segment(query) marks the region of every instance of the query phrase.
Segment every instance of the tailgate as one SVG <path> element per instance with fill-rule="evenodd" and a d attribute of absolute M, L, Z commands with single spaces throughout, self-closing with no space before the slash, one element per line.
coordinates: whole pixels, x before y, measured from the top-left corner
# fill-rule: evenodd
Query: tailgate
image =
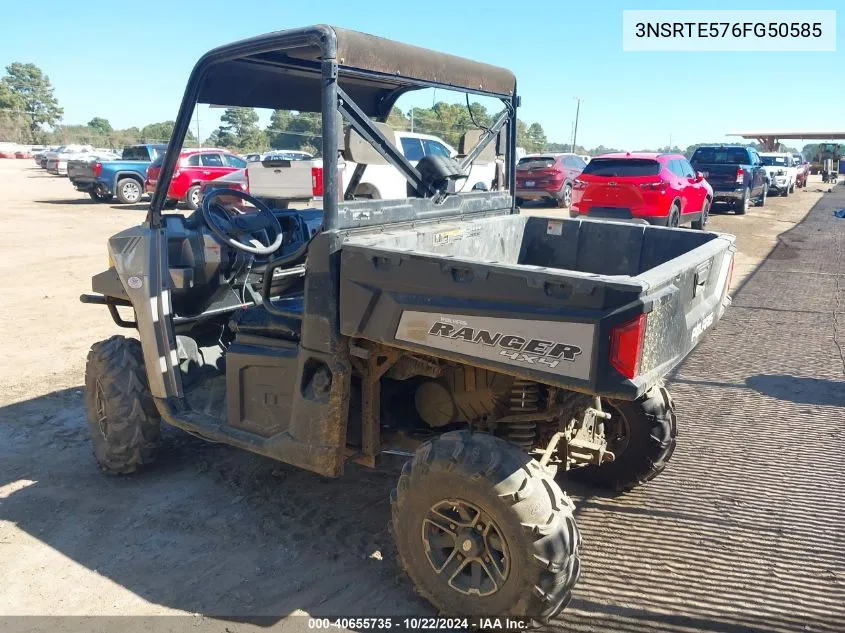
<path fill-rule="evenodd" d="M 738 165 L 713 164 L 698 164 L 693 166 L 697 171 L 701 171 L 708 182 L 715 188 L 734 188 L 737 186 L 736 179 L 737 170 L 743 166 Z"/>
<path fill-rule="evenodd" d="M 68 176 L 71 181 L 80 180 L 87 182 L 90 182 L 94 180 L 93 168 L 94 162 L 90 161 L 70 160 L 67 164 L 67 170 Z"/>
<path fill-rule="evenodd" d="M 297 200 L 309 199 L 313 196 L 312 169 L 312 161 L 271 160 L 273 161 L 252 162 L 247 165 L 247 173 L 249 185 L 249 191 L 251 195 L 263 198 Z"/>
<path fill-rule="evenodd" d="M 704 334 L 718 322 L 729 303 L 728 293 L 736 248 L 734 235 L 719 235 L 719 237 L 638 276 L 638 280 L 645 282 L 648 288 L 643 298 L 647 313 L 638 378 L 650 382 L 666 374 L 689 354 L 702 339 Z"/>

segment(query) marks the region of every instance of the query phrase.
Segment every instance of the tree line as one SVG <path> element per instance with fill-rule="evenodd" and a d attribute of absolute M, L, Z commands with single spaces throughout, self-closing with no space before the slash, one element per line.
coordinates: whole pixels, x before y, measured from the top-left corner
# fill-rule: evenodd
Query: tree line
<path fill-rule="evenodd" d="M 115 148 L 139 142 L 166 143 L 172 135 L 174 120 L 115 130 L 106 118 L 94 117 L 85 125 L 60 125 L 64 112 L 59 104 L 48 76 L 33 63 L 13 63 L 5 67 L 6 74 L 0 80 L 0 141 L 12 141 L 24 144 L 55 144 L 78 143 Z M 277 109 L 272 114 L 268 125 L 262 129 L 255 108 L 227 108 L 221 117 L 221 124 L 202 144 L 244 153 L 281 149 L 298 149 L 317 154 L 321 152 L 321 114 Z M 406 112 L 394 107 L 387 121 L 395 130 L 405 130 L 436 135 L 457 149 L 462 134 L 468 130 L 489 127 L 499 114 L 490 113 L 484 105 L 475 102 L 468 105 L 439 102 L 428 108 L 412 108 Z M 581 145 L 549 141 L 541 123 L 529 123 L 517 119 L 517 145 L 529 152 L 569 152 L 593 156 L 609 152 L 626 151 L 601 145 L 588 149 Z M 677 146 L 636 150 L 680 153 L 689 157 L 699 146 L 724 144 L 724 142 L 692 144 L 683 149 Z M 801 151 L 810 161 L 818 150 L 818 144 L 806 144 Z M 186 138 L 187 145 L 197 145 L 199 140 L 190 130 Z M 782 145 L 782 151 L 797 152 L 795 148 Z M 744 143 L 759 150 L 759 143 Z"/>

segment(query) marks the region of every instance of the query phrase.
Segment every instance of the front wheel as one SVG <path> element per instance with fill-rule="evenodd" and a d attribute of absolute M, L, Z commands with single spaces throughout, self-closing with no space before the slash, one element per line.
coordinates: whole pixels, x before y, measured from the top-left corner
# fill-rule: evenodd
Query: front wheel
<path fill-rule="evenodd" d="M 549 473 L 518 447 L 494 436 L 455 430 L 423 444 L 410 461 L 406 463 L 391 499 L 393 530 L 400 562 L 420 594 L 446 616 L 505 616 L 545 620 L 559 613 L 568 603 L 580 569 L 579 555 L 580 537 L 573 515 L 573 506 Z"/>
<path fill-rule="evenodd" d="M 608 450 L 614 453 L 615 461 L 599 465 L 591 465 L 573 469 L 566 474 L 572 479 L 617 491 L 626 491 L 652 480 L 665 469 L 676 447 L 677 423 L 673 401 L 666 388 L 659 386 L 652 389 L 637 401 L 606 401 L 612 418 L 605 425 L 605 434 Z"/>
<path fill-rule="evenodd" d="M 155 460 L 160 441 L 160 418 L 149 389 L 140 342 L 121 336 L 114 336 L 93 345 L 88 355 L 85 375 L 87 419 L 95 457 L 103 470 L 111 474 L 124 474 L 131 473 Z"/>

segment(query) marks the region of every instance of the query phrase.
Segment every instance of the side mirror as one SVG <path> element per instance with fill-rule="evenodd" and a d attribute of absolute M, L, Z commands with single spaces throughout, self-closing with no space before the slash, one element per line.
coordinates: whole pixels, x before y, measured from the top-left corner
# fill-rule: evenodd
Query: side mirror
<path fill-rule="evenodd" d="M 705 179 L 704 178 L 704 174 L 700 171 L 696 171 L 695 174 L 695 178 L 696 182 L 700 182 Z"/>

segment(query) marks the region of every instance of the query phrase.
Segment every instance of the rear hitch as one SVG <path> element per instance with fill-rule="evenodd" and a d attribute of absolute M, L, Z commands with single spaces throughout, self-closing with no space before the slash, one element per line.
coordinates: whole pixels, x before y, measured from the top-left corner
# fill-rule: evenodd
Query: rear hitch
<path fill-rule="evenodd" d="M 541 451 L 540 464 L 546 468 L 558 450 L 558 445 L 563 439 L 565 446 L 565 454 L 556 461 L 563 464 L 566 470 L 576 466 L 592 464 L 599 465 L 605 462 L 615 461 L 615 454 L 607 450 L 607 443 L 604 433 L 604 425 L 599 421 L 611 419 L 611 414 L 602 410 L 600 398 L 595 396 L 593 405 L 585 410 L 582 419 L 573 418 L 567 425 L 565 429 L 554 434 L 545 450 Z"/>

